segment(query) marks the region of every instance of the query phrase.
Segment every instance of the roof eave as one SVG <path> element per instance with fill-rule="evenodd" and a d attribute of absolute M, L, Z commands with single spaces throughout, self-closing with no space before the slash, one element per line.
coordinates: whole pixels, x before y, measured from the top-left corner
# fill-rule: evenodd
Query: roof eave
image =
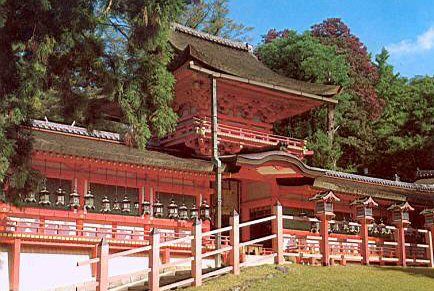
<path fill-rule="evenodd" d="M 193 70 L 202 73 L 212 76 L 216 78 L 220 78 L 228 80 L 235 81 L 265 88 L 280 92 L 288 93 L 298 95 L 317 101 L 325 102 L 331 104 L 337 104 L 338 100 L 327 97 L 322 96 L 313 94 L 291 89 L 285 87 L 274 85 L 267 83 L 256 81 L 227 74 L 221 73 L 208 69 L 202 67 L 195 64 L 194 61 L 190 61 L 188 67 Z"/>

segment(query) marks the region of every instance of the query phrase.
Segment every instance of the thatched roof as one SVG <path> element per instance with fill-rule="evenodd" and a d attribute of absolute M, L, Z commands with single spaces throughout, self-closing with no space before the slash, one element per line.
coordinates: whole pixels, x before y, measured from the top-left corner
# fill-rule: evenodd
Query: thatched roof
<path fill-rule="evenodd" d="M 211 162 L 197 159 L 187 159 L 174 156 L 169 154 L 151 150 L 142 150 L 124 145 L 118 135 L 113 133 L 97 131 L 89 132 L 84 128 L 60 124 L 51 122 L 38 121 L 33 123 L 33 128 L 32 135 L 34 139 L 33 146 L 33 150 L 73 156 L 92 158 L 96 159 L 137 165 L 141 165 L 188 171 L 207 172 L 211 172 L 213 167 Z"/>

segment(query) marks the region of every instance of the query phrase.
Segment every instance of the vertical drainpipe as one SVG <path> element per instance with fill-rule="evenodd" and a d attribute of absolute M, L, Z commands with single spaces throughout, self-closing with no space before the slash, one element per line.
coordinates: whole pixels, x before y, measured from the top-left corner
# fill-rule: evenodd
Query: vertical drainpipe
<path fill-rule="evenodd" d="M 222 185 L 221 160 L 219 159 L 218 144 L 218 119 L 217 114 L 218 110 L 217 103 L 217 84 L 215 76 L 211 75 L 212 91 L 211 105 L 212 111 L 212 124 L 211 128 L 212 136 L 212 159 L 215 176 L 215 181 L 217 196 L 217 223 L 216 227 L 221 229 L 222 225 L 222 194 L 221 183 Z M 221 249 L 221 233 L 216 235 L 216 249 Z M 221 267 L 221 256 L 219 253 L 215 258 L 215 264 L 217 268 Z"/>

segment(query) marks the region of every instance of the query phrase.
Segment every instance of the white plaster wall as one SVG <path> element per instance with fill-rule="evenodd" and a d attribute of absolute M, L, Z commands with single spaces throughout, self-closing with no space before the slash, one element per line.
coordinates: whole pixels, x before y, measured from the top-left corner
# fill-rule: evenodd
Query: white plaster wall
<path fill-rule="evenodd" d="M 51 289 L 57 287 L 88 281 L 92 280 L 90 266 L 77 267 L 76 265 L 78 261 L 89 259 L 89 256 L 85 255 L 44 254 L 29 253 L 21 253 L 20 276 L 20 291 L 30 291 Z"/>
<path fill-rule="evenodd" d="M 109 276 L 113 276 L 126 274 L 135 272 L 143 270 L 147 268 L 148 268 L 148 260 L 147 256 L 145 257 L 120 257 L 114 258 L 109 260 Z"/>
<path fill-rule="evenodd" d="M 0 252 L 0 290 L 9 290 L 9 286 L 8 267 L 8 256 L 7 252 Z"/>

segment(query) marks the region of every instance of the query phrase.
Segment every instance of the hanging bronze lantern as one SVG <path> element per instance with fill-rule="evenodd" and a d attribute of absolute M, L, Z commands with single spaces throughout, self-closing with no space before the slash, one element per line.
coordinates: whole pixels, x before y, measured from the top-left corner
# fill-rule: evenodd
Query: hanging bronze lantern
<path fill-rule="evenodd" d="M 310 232 L 315 233 L 317 233 L 319 230 L 319 228 L 317 228 L 317 223 L 315 222 L 311 222 L 311 227 Z"/>
<path fill-rule="evenodd" d="M 139 214 L 139 203 L 137 200 L 136 203 L 135 201 L 133 205 L 134 209 L 134 212 L 135 214 Z"/>
<path fill-rule="evenodd" d="M 85 203 L 84 208 L 87 210 L 93 210 L 95 209 L 94 202 L 94 195 L 92 193 L 90 188 L 84 197 Z"/>
<path fill-rule="evenodd" d="M 184 202 L 183 202 L 181 206 L 179 208 L 179 219 L 182 220 L 188 220 L 188 209 Z"/>
<path fill-rule="evenodd" d="M 162 218 L 164 214 L 164 207 L 162 203 L 160 202 L 158 198 L 157 198 L 156 202 L 153 205 L 153 211 L 154 217 L 158 218 Z"/>
<path fill-rule="evenodd" d="M 44 185 L 42 189 L 39 193 L 39 204 L 43 206 L 49 206 L 51 204 L 50 199 L 50 194 L 44 182 Z"/>
<path fill-rule="evenodd" d="M 346 219 L 345 217 L 344 220 L 342 222 L 342 228 L 345 233 L 348 233 L 350 230 L 349 223 Z"/>
<path fill-rule="evenodd" d="M 74 188 L 73 193 L 72 191 L 69 195 L 69 199 L 70 201 L 69 206 L 73 209 L 78 209 L 80 206 L 80 202 L 79 197 L 80 195 L 78 193 L 76 188 Z"/>
<path fill-rule="evenodd" d="M 115 198 L 113 204 L 113 212 L 120 212 L 121 210 L 120 203 L 117 198 Z"/>
<path fill-rule="evenodd" d="M 28 192 L 24 200 L 24 202 L 29 203 L 35 203 L 37 202 L 36 198 L 36 194 L 32 191 L 30 192 Z"/>
<path fill-rule="evenodd" d="M 190 209 L 190 219 L 192 220 L 196 220 L 194 219 L 198 218 L 198 208 L 197 208 L 195 203 L 193 203 L 191 208 Z"/>
<path fill-rule="evenodd" d="M 122 212 L 126 213 L 130 213 L 131 211 L 131 204 L 129 198 L 126 196 L 124 196 L 124 199 L 122 201 Z"/>
<path fill-rule="evenodd" d="M 142 203 L 142 214 L 145 215 L 150 215 L 151 213 L 151 205 L 149 201 L 144 200 Z"/>
<path fill-rule="evenodd" d="M 210 207 L 207 203 L 205 199 L 204 199 L 201 204 L 200 209 L 200 218 L 203 220 L 209 220 L 211 219 L 210 214 Z"/>
<path fill-rule="evenodd" d="M 64 206 L 65 204 L 65 192 L 60 186 L 56 192 L 57 198 L 56 202 L 56 206 Z"/>
<path fill-rule="evenodd" d="M 170 204 L 168 206 L 168 218 L 171 219 L 177 219 L 178 217 L 178 206 L 175 202 L 173 198 L 172 197 Z"/>
<path fill-rule="evenodd" d="M 102 207 L 101 212 L 106 213 L 110 212 L 111 211 L 110 206 L 110 202 L 107 196 L 104 196 L 102 200 Z"/>

